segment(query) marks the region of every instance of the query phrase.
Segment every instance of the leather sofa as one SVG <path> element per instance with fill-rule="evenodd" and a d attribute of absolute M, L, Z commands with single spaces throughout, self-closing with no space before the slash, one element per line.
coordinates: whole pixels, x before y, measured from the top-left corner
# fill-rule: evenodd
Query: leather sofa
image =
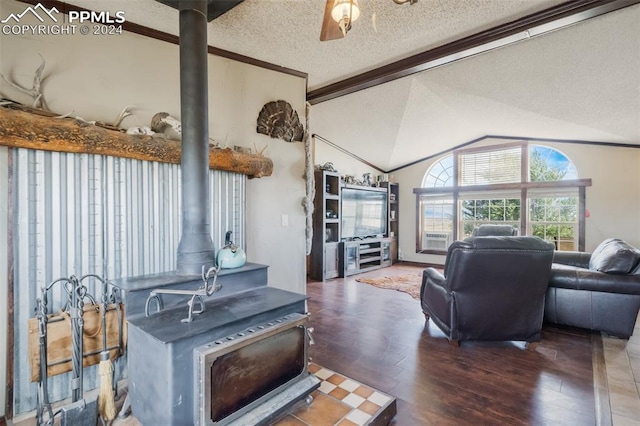
<path fill-rule="evenodd" d="M 544 321 L 553 323 L 603 331 L 610 335 L 628 339 L 632 334 L 640 307 L 640 250 L 619 239 L 608 239 L 599 245 L 593 253 L 577 252 L 555 252 L 546 297 Z"/>
<path fill-rule="evenodd" d="M 424 269 L 421 291 L 421 306 L 427 320 L 431 319 L 446 335 L 452 345 L 457 346 L 460 340 L 484 340 L 505 341 L 512 340 L 534 342 L 540 341 L 544 312 L 545 294 L 548 285 L 554 249 L 554 245 L 537 237 L 472 237 L 452 243 L 449 247 L 444 268 L 444 274 L 433 268 Z"/>

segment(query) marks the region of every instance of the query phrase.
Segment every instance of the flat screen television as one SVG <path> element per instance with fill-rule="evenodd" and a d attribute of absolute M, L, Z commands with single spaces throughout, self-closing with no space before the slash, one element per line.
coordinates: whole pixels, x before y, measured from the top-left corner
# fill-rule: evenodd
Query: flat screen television
<path fill-rule="evenodd" d="M 387 232 L 387 209 L 388 203 L 387 201 L 388 193 L 364 188 L 343 188 L 341 192 L 341 206 L 342 226 L 341 233 L 343 239 L 347 240 L 385 235 Z"/>

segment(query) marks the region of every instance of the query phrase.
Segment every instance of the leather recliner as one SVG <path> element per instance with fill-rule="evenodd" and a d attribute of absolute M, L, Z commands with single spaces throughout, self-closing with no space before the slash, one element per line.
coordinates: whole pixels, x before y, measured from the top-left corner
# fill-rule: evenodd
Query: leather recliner
<path fill-rule="evenodd" d="M 555 252 L 548 291 L 546 296 L 545 321 L 553 323 L 603 331 L 616 337 L 627 338 L 632 335 L 640 307 L 640 251 L 619 239 L 607 239 L 593 253 L 583 252 Z"/>
<path fill-rule="evenodd" d="M 514 227 L 510 225 L 502 224 L 482 224 L 482 225 L 475 227 L 472 232 L 471 237 L 484 236 L 515 236 L 518 234 L 518 230 Z"/>
<path fill-rule="evenodd" d="M 471 237 L 464 240 L 452 243 L 448 250 L 443 274 L 432 268 L 424 269 L 421 291 L 421 306 L 427 320 L 431 319 L 446 335 L 452 345 L 457 346 L 460 340 L 486 340 L 503 341 L 510 340 L 536 342 L 541 338 L 545 299 L 555 245 L 536 237 Z"/>

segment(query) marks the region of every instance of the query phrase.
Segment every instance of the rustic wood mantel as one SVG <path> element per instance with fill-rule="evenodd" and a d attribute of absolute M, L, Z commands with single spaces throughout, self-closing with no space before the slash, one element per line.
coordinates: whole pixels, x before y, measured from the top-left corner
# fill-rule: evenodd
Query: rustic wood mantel
<path fill-rule="evenodd" d="M 82 122 L 72 118 L 57 118 L 9 108 L 0 107 L 0 145 L 22 148 L 50 151 L 94 154 L 168 163 L 181 164 L 181 145 L 179 141 L 169 140 L 162 137 L 145 135 L 129 135 L 120 131 Z M 273 169 L 273 161 L 263 155 L 240 153 L 228 148 L 209 147 L 209 165 L 211 169 L 240 173 L 252 178 L 271 176 Z"/>

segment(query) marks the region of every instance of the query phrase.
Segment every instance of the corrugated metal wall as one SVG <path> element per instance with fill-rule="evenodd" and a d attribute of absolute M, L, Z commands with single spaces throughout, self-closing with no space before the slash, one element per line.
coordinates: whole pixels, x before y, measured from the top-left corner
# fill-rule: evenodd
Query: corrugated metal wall
<path fill-rule="evenodd" d="M 14 412 L 18 414 L 34 409 L 36 405 L 36 384 L 30 382 L 27 339 L 29 318 L 34 317 L 34 308 L 41 287 L 58 278 L 93 273 L 109 279 L 113 279 L 174 270 L 181 231 L 181 202 L 180 167 L 176 165 L 83 154 L 73 154 L 13 149 L 14 175 L 14 281 L 15 285 Z M 211 170 L 210 177 L 212 238 L 217 250 L 223 246 L 226 231 L 232 231 L 234 243 L 245 248 L 245 198 L 246 176 L 238 174 Z M 50 400 L 55 401 L 71 396 L 68 373 L 49 379 Z M 50 312 L 59 310 L 67 299 L 61 285 L 56 285 L 49 295 Z M 84 391 L 100 386 L 96 366 L 84 370 Z M 91 294 L 99 295 L 99 288 L 89 284 Z M 121 372 L 125 367 L 122 362 L 117 367 Z"/>

